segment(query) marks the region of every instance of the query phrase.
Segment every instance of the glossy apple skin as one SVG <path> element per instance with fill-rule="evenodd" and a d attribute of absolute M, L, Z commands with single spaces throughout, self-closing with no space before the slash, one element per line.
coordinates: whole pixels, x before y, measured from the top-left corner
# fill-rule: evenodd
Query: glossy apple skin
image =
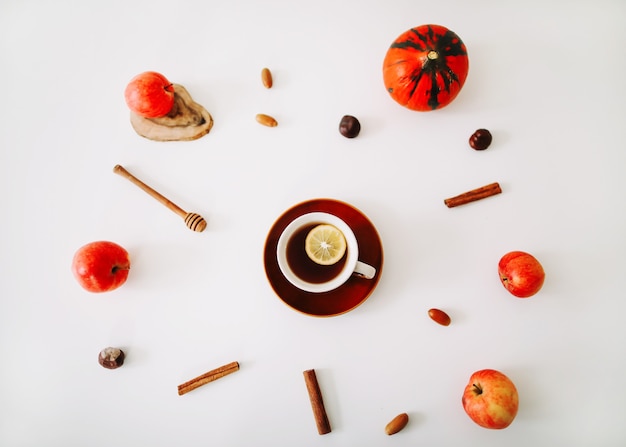
<path fill-rule="evenodd" d="M 71 268 L 74 275 L 79 284 L 87 291 L 95 293 L 108 292 L 116 289 L 126 282 L 130 268 L 130 259 L 127 250 L 114 242 L 104 241 L 95 241 L 87 244 L 79 248 L 74 255 Z"/>
<path fill-rule="evenodd" d="M 171 111 L 174 104 L 175 96 L 175 90 L 173 85 L 166 77 L 159 73 L 152 71 L 147 71 L 136 76 L 130 81 L 125 90 L 125 100 L 130 110 L 137 115 L 148 118 L 162 117 L 166 115 Z"/>
<path fill-rule="evenodd" d="M 498 266 L 498 271 L 500 279 L 503 285 L 510 293 L 519 298 L 527 298 L 533 296 L 542 288 L 545 278 L 545 273 L 541 264 L 535 257 L 527 253 L 520 251 L 513 251 L 504 255 L 500 260 Z"/>
<path fill-rule="evenodd" d="M 472 374 L 462 396 L 462 404 L 465 411 L 472 420 L 481 427 L 492 429 L 503 429 L 510 425 L 518 412 L 519 400 L 517 389 L 511 380 L 501 372 L 491 369 L 483 369 Z"/>

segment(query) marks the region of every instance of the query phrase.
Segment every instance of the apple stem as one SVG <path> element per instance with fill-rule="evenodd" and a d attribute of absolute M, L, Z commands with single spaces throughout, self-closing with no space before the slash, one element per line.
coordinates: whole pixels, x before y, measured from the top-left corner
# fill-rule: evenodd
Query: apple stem
<path fill-rule="evenodd" d="M 479 385 L 475 384 L 473 384 L 474 390 L 474 392 L 478 395 L 482 394 L 482 389 Z"/>
<path fill-rule="evenodd" d="M 115 274 L 117 271 L 122 270 L 130 270 L 130 267 L 124 268 L 116 266 L 115 265 L 112 269 L 112 274 Z"/>

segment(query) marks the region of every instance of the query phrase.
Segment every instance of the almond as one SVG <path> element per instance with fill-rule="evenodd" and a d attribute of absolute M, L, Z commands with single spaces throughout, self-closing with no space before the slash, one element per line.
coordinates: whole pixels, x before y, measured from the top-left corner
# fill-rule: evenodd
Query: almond
<path fill-rule="evenodd" d="M 261 124 L 268 127 L 276 127 L 278 123 L 277 122 L 274 118 L 268 115 L 264 114 L 257 114 L 256 117 L 256 121 Z"/>
<path fill-rule="evenodd" d="M 271 71 L 267 68 L 263 68 L 261 73 L 261 77 L 263 85 L 268 89 L 272 87 L 273 85 L 273 81 Z"/>
<path fill-rule="evenodd" d="M 398 415 L 387 424 L 385 428 L 386 435 L 392 435 L 397 433 L 403 429 L 407 425 L 409 418 L 406 413 L 402 413 Z"/>
<path fill-rule="evenodd" d="M 434 308 L 433 309 L 429 309 L 428 313 L 430 318 L 434 321 L 441 325 L 446 326 L 447 326 L 451 323 L 451 319 L 447 313 L 441 310 Z"/>

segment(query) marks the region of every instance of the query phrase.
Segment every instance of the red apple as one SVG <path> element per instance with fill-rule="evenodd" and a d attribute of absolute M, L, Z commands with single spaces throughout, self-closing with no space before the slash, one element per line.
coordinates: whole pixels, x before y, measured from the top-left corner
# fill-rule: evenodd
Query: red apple
<path fill-rule="evenodd" d="M 72 271 L 79 284 L 86 290 L 94 293 L 111 291 L 121 286 L 127 279 L 129 273 L 130 265 L 129 255 L 126 249 L 115 243 L 107 241 L 95 241 L 87 244 L 78 249 L 75 254 L 72 263 Z"/>
<path fill-rule="evenodd" d="M 152 118 L 165 116 L 171 111 L 174 104 L 175 94 L 175 90 L 173 84 L 165 78 L 162 74 L 151 71 L 147 71 L 136 76 L 130 81 L 125 90 L 125 99 L 128 106 L 132 112 L 143 117 Z"/>
<path fill-rule="evenodd" d="M 538 292 L 542 287 L 545 279 L 545 274 L 542 266 L 536 258 L 527 253 L 519 251 L 513 251 L 504 255 L 500 260 L 498 266 L 498 271 L 501 282 L 508 291 L 515 296 L 521 298 L 527 298 L 532 296 Z"/>
<path fill-rule="evenodd" d="M 502 429 L 508 427 L 512 422 L 517 414 L 519 402 L 517 390 L 512 381 L 505 375 L 498 371 L 490 369 L 483 369 L 472 374 L 462 396 L 462 404 L 466 413 L 477 424 L 482 427 L 492 429 Z"/>

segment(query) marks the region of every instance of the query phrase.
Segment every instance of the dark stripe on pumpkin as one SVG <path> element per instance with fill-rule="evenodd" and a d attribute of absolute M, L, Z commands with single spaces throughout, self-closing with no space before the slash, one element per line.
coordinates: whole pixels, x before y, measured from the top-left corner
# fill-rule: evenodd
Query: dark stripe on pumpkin
<path fill-rule="evenodd" d="M 417 77 L 414 73 L 411 77 L 412 82 L 412 86 L 410 96 L 411 99 L 413 97 L 422 77 L 425 73 L 424 71 L 420 70 L 417 73 Z M 429 104 L 430 106 L 430 102 L 429 100 Z"/>
<path fill-rule="evenodd" d="M 459 37 L 453 32 L 448 30 L 443 36 L 441 36 L 437 42 L 437 51 L 446 56 L 463 56 L 467 55 L 466 49 Z"/>
<path fill-rule="evenodd" d="M 403 49 L 413 49 L 419 51 L 426 51 L 435 50 L 439 55 L 446 56 L 463 56 L 468 54 L 462 42 L 454 32 L 448 31 L 439 37 L 437 41 L 433 43 L 432 39 L 426 39 L 414 29 L 410 30 L 415 33 L 423 44 L 419 46 L 417 41 L 407 40 L 400 42 L 395 42 L 391 44 L 390 48 Z"/>
<path fill-rule="evenodd" d="M 432 28 L 432 26 L 427 26 L 428 32 L 427 31 L 428 36 L 428 40 L 432 42 L 435 36 L 435 34 Z"/>
<path fill-rule="evenodd" d="M 440 91 L 438 82 L 437 81 L 437 73 L 438 72 L 434 71 L 430 73 L 432 86 L 431 87 L 428 103 L 432 110 L 435 110 L 439 106 L 439 102 L 438 97 Z"/>

